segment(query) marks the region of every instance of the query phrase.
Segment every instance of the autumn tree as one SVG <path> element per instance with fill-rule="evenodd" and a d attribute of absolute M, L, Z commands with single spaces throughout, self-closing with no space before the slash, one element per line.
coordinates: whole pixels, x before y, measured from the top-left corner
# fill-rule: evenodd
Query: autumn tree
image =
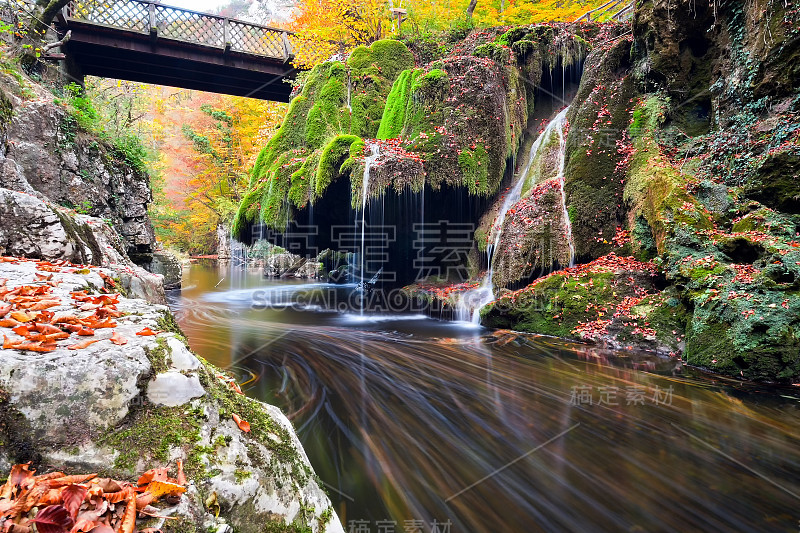
<path fill-rule="evenodd" d="M 391 25 L 388 3 L 384 0 L 354 0 L 346 2 L 335 0 L 301 0 L 291 24 L 292 29 L 296 32 L 297 56 L 294 64 L 303 67 L 311 66 L 326 59 L 334 54 L 359 45 L 367 45 L 386 36 Z"/>

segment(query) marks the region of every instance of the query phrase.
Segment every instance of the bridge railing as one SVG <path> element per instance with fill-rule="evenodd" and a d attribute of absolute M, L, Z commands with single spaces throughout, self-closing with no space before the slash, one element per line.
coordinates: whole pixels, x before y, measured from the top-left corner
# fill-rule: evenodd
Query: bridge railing
<path fill-rule="evenodd" d="M 289 31 L 216 15 L 178 8 L 146 0 L 74 0 L 64 8 L 63 15 L 67 22 L 74 21 L 150 35 L 154 37 L 236 51 L 254 55 L 281 59 L 287 63 L 294 55 Z"/>

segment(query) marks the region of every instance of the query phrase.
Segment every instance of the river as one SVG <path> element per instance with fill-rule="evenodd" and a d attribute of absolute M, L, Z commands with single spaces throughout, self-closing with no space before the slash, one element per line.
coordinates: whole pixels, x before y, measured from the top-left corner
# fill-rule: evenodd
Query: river
<path fill-rule="evenodd" d="M 326 487 L 347 531 L 391 533 L 396 532 L 671 531 L 798 531 L 800 516 L 800 389 L 793 387 L 757 386 L 701 373 L 677 361 L 640 353 L 622 353 L 550 338 L 486 330 L 474 325 L 434 320 L 420 314 L 380 315 L 335 312 L 310 296 L 315 292 L 345 297 L 348 289 L 265 279 L 258 274 L 220 268 L 211 262 L 200 262 L 185 270 L 183 291 L 171 294 L 170 302 L 194 350 L 214 364 L 232 370 L 248 395 L 279 406 L 290 416 L 315 469 Z M 301 307 L 288 304 L 300 295 L 315 303 Z"/>

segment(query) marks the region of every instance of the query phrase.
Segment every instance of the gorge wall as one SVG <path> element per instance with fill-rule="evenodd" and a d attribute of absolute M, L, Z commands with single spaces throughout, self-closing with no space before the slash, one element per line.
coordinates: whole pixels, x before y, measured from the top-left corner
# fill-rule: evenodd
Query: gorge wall
<path fill-rule="evenodd" d="M 358 252 L 369 247 L 368 225 L 395 227 L 388 253 L 396 284 L 415 282 L 414 293 L 453 307 L 488 279 L 497 301 L 482 310 L 483 324 L 653 350 L 682 357 L 691 364 L 748 379 L 793 380 L 800 376 L 798 218 L 798 14 L 790 5 L 770 0 L 745 3 L 714 1 L 709 6 L 657 0 L 638 4 L 632 25 L 558 24 L 476 31 L 438 41 L 383 41 L 355 51 L 347 61 L 322 64 L 311 72 L 277 135 L 265 149 L 253 171 L 250 191 L 240 209 L 233 231 L 243 239 L 256 239 L 266 228 L 298 234 L 296 227 L 319 226 L 314 250 L 329 248 Z M 437 221 L 472 224 L 470 244 L 456 255 L 471 279 L 448 279 L 439 268 L 435 279 L 414 268 L 413 226 Z M 348 226 L 363 238 L 345 246 L 325 233 L 334 225 Z M 569 103 L 565 122 L 555 129 L 543 126 Z M 529 149 L 542 130 L 548 137 Z M 355 276 L 367 279 L 377 266 Z"/>

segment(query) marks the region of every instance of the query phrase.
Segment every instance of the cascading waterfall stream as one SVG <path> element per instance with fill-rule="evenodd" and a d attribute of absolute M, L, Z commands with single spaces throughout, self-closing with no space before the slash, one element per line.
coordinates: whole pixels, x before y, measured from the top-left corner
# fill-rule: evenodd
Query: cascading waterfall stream
<path fill-rule="evenodd" d="M 360 266 L 360 283 L 367 283 L 365 252 L 366 211 L 368 202 L 370 173 L 371 167 L 376 160 L 380 157 L 380 146 L 376 143 L 367 143 L 367 149 L 369 153 L 365 158 L 365 164 L 362 182 L 361 228 Z M 364 310 L 362 305 L 361 313 L 363 316 Z"/>
<path fill-rule="evenodd" d="M 575 263 L 575 252 L 571 221 L 570 220 L 566 203 L 565 186 L 565 174 L 566 138 L 564 134 L 563 120 L 560 128 L 557 130 L 559 138 L 559 162 L 557 178 L 559 186 L 565 233 L 569 248 L 569 266 L 572 267 Z M 562 113 L 566 116 L 566 108 Z"/>
<path fill-rule="evenodd" d="M 456 314 L 458 320 L 465 321 L 469 320 L 474 324 L 480 324 L 480 310 L 495 299 L 493 283 L 493 261 L 496 252 L 499 248 L 503 233 L 503 227 L 508 212 L 520 199 L 532 165 L 539 155 L 547 146 L 547 141 L 555 130 L 559 137 L 559 161 L 557 178 L 559 183 L 566 228 L 565 232 L 569 241 L 570 253 L 570 267 L 574 260 L 574 250 L 571 227 L 567 214 L 564 190 L 564 175 L 566 142 L 564 131 L 568 106 L 551 120 L 532 145 L 525 164 L 505 198 L 498 214 L 492 226 L 495 236 L 493 242 L 487 246 L 487 252 L 489 268 L 479 288 L 463 292 L 457 303 Z"/>

